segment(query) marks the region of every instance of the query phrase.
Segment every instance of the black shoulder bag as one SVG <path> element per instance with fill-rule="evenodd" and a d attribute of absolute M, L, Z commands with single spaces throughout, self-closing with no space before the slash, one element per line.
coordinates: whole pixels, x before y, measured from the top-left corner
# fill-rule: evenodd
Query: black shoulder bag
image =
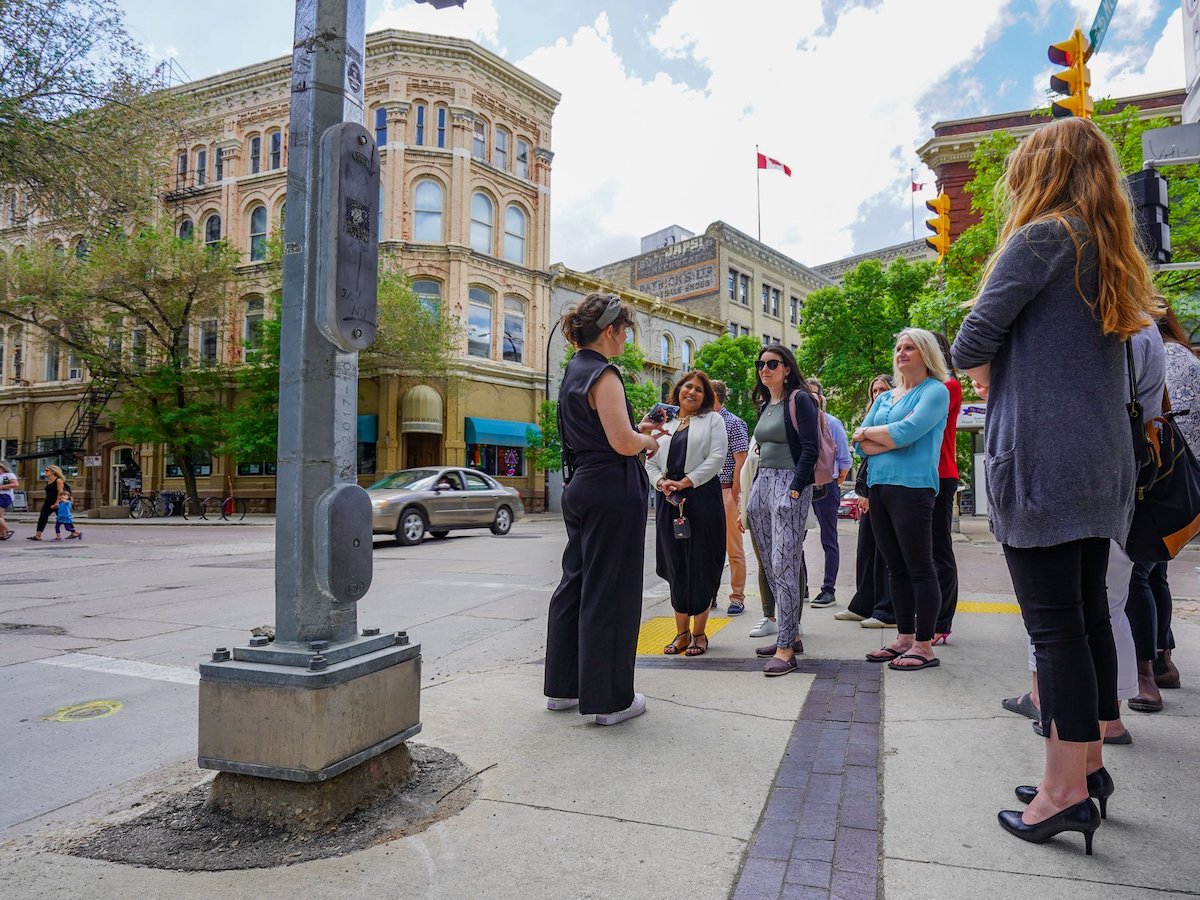
<path fill-rule="evenodd" d="M 1174 420 L 1178 416 L 1190 414 L 1190 410 L 1171 411 L 1169 397 L 1164 389 L 1163 415 L 1143 423 L 1142 409 L 1137 397 L 1132 348 L 1127 340 L 1126 348 L 1130 387 L 1130 401 L 1128 405 L 1133 433 L 1135 459 L 1139 464 L 1133 519 L 1125 545 L 1126 552 L 1134 562 L 1145 563 L 1165 562 L 1175 557 L 1186 543 L 1200 533 L 1200 466 Z"/>

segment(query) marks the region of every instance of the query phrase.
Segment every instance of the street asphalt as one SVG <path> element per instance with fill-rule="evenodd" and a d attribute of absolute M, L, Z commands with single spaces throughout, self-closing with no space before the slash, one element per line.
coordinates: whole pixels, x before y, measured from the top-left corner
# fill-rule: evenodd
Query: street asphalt
<path fill-rule="evenodd" d="M 454 898 L 997 897 L 1140 898 L 1200 896 L 1200 786 L 1195 721 L 1200 714 L 1200 551 L 1188 547 L 1171 566 L 1182 689 L 1164 692 L 1164 712 L 1126 714 L 1133 745 L 1106 748 L 1106 764 L 1118 786 L 1089 858 L 1077 834 L 1035 847 L 1003 834 L 995 812 L 1017 806 L 1011 787 L 1039 781 L 1042 747 L 1028 720 L 1003 711 L 999 700 L 1028 690 L 1024 636 L 1001 553 L 979 520 L 964 520 L 958 554 L 963 610 L 937 670 L 898 673 L 862 660 L 893 634 L 832 619 L 853 594 L 855 527 L 843 521 L 836 608 L 803 610 L 806 653 L 798 674 L 764 679 L 746 632 L 759 618 L 752 589 L 748 612 L 716 632 L 708 655 L 691 661 L 654 655 L 639 658 L 638 688 L 649 697 L 646 716 L 605 729 L 572 712 L 545 711 L 540 689 L 546 607 L 559 575 L 563 525 L 554 515 L 533 515 L 501 539 L 476 530 L 409 548 L 377 536 L 373 587 L 358 605 L 359 626 L 407 630 L 423 651 L 422 742 L 456 753 L 478 777 L 479 797 L 462 812 L 423 831 L 341 857 L 243 872 L 184 873 L 87 860 L 59 852 L 63 840 L 131 816 L 212 776 L 196 767 L 197 665 L 216 647 L 246 642 L 251 628 L 273 622 L 273 519 L 182 527 L 183 520 L 81 520 L 83 541 L 31 543 L 27 516 L 15 516 L 16 537 L 0 545 L 0 898 L 335 898 L 355 896 Z M 647 531 L 644 618 L 671 615 L 664 584 L 654 573 L 652 530 Z M 809 534 L 809 565 L 819 570 L 819 542 Z"/>

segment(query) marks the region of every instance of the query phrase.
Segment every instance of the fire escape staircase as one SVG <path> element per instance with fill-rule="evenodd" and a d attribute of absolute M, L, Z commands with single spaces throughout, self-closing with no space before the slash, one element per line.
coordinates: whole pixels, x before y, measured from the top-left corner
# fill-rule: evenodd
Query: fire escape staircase
<path fill-rule="evenodd" d="M 106 408 L 117 387 L 117 380 L 110 376 L 96 376 L 91 382 L 63 431 L 56 434 L 53 439 L 20 444 L 13 460 L 42 458 L 63 455 L 77 456 L 82 454 L 88 437 Z"/>

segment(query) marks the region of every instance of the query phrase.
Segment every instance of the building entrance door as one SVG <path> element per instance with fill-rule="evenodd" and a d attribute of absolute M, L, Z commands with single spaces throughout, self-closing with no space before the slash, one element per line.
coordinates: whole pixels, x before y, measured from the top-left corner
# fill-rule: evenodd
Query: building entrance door
<path fill-rule="evenodd" d="M 107 500 L 110 505 L 123 505 L 128 502 L 131 490 L 141 486 L 141 473 L 132 447 L 115 447 L 110 452 L 110 475 L 107 487 L 108 493 Z"/>
<path fill-rule="evenodd" d="M 437 434 L 413 433 L 406 433 L 405 437 L 405 455 L 404 462 L 405 468 L 417 468 L 441 465 L 443 460 L 442 443 L 442 436 Z"/>

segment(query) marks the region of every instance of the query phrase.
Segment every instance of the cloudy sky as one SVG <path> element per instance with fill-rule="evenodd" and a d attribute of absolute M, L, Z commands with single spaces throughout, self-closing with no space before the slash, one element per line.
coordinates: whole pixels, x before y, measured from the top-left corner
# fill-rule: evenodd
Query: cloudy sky
<path fill-rule="evenodd" d="M 674 223 L 698 233 L 719 218 L 753 235 L 756 229 L 755 146 L 792 167 L 792 178 L 772 172 L 761 175 L 763 241 L 810 265 L 908 240 L 911 236 L 910 168 L 928 189 L 916 195 L 918 237 L 922 234 L 923 199 L 934 195 L 932 180 L 914 151 L 931 136 L 933 122 L 1032 108 L 1047 103 L 1047 44 L 1066 38 L 1077 22 L 1087 32 L 1100 0 L 551 0 L 467 0 L 464 8 L 438 11 L 412 0 L 366 0 L 368 31 L 392 27 L 471 38 L 563 93 L 553 122 L 552 259 L 582 269 L 636 254 L 640 237 Z M 291 52 L 293 0 L 208 0 L 204 15 L 180 15 L 176 4 L 152 0 L 122 0 L 129 30 L 155 58 L 172 57 L 191 78 L 199 78 Z M 1180 0 L 1120 0 L 1104 44 L 1091 61 L 1094 97 L 1121 96 L 1184 88 L 1184 44 Z"/>

